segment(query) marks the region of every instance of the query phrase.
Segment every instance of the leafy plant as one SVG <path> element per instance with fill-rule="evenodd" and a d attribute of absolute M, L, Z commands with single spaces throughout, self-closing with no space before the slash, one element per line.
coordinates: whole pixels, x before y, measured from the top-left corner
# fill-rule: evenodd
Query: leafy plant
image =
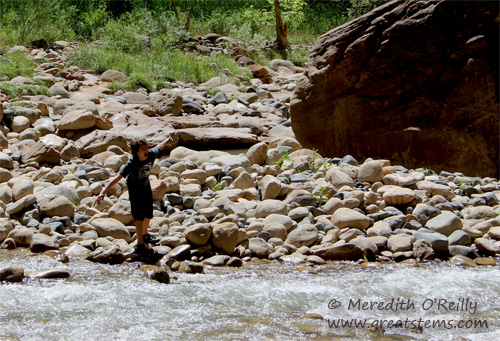
<path fill-rule="evenodd" d="M 21 93 L 21 89 L 16 86 L 12 84 L 8 83 L 0 83 L 0 91 L 6 95 L 11 98 L 15 98 L 19 96 Z"/>
<path fill-rule="evenodd" d="M 458 188 L 461 190 L 471 185 L 472 184 L 468 182 L 464 182 L 462 178 L 459 181 Z"/>
<path fill-rule="evenodd" d="M 215 192 L 219 191 L 223 189 L 226 182 L 221 179 L 223 178 L 219 175 L 217 176 L 216 177 L 216 183 L 214 185 L 210 186 L 210 189 Z"/>
<path fill-rule="evenodd" d="M 5 56 L 0 56 L 0 76 L 6 76 L 9 78 L 13 78 L 19 76 L 32 77 L 34 73 L 35 65 L 31 57 L 27 53 L 20 51 L 15 52 L 6 54 Z"/>
<path fill-rule="evenodd" d="M 321 186 L 318 192 L 312 195 L 317 199 L 317 203 L 318 207 L 322 207 L 328 200 L 328 198 L 325 194 L 325 192 L 327 189 L 327 187 L 325 186 Z"/>
<path fill-rule="evenodd" d="M 285 162 L 289 163 L 287 164 L 289 165 L 285 168 L 288 169 L 292 169 L 293 167 L 293 161 L 290 159 L 289 154 L 290 153 L 288 150 L 285 150 L 281 151 L 281 156 L 276 162 L 276 164 L 281 170 L 284 166 Z"/>

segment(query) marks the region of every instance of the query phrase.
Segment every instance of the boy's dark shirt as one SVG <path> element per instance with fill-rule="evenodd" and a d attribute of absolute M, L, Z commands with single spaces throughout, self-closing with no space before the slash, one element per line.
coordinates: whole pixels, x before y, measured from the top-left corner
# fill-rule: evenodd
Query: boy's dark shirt
<path fill-rule="evenodd" d="M 121 167 L 119 173 L 124 177 L 126 177 L 126 182 L 129 189 L 140 191 L 149 187 L 149 176 L 154 164 L 155 159 L 160 155 L 161 150 L 158 146 L 148 150 L 148 155 L 146 160 L 142 161 L 134 154 L 125 165 Z"/>

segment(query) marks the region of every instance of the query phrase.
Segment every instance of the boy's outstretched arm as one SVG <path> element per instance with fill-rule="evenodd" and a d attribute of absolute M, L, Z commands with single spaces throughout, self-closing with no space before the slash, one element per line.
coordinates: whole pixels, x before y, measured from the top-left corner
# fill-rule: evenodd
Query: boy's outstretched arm
<path fill-rule="evenodd" d="M 166 139 L 159 144 L 158 145 L 158 146 L 162 151 L 165 147 L 173 145 L 174 141 L 172 137 L 170 136 L 169 135 Z"/>
<path fill-rule="evenodd" d="M 109 183 L 102 189 L 97 198 L 97 203 L 100 203 L 104 198 L 106 192 L 112 187 L 120 181 L 123 177 L 119 172 L 115 177 L 111 179 Z"/>

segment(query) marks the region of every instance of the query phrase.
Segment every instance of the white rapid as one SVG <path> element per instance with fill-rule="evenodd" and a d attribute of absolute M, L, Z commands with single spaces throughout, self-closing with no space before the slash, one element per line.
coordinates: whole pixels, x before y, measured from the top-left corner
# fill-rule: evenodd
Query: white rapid
<path fill-rule="evenodd" d="M 172 339 L 195 340 L 307 340 L 311 339 L 332 340 L 453 340 L 464 337 L 470 340 L 500 340 L 500 267 L 464 268 L 441 264 L 419 267 L 413 267 L 401 264 L 387 265 L 377 268 L 365 268 L 354 265 L 339 265 L 332 267 L 316 267 L 317 274 L 310 273 L 303 268 L 276 265 L 266 266 L 254 266 L 248 269 L 209 269 L 206 274 L 189 275 L 171 273 L 174 278 L 169 286 L 146 279 L 141 271 L 134 265 L 102 265 L 74 259 L 66 265 L 44 256 L 19 256 L 0 259 L 0 269 L 10 265 L 22 265 L 28 274 L 54 269 L 66 269 L 72 272 L 71 278 L 62 280 L 40 280 L 28 279 L 21 283 L 0 285 L 0 340 L 168 340 Z M 355 318 L 358 324 L 365 321 L 365 327 L 341 327 L 343 323 L 353 323 Z M 482 321 L 483 327 L 472 324 Z"/>

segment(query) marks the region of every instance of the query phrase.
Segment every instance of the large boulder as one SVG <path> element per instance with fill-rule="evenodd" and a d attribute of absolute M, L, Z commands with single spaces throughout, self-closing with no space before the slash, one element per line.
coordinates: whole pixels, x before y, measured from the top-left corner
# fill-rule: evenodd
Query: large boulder
<path fill-rule="evenodd" d="M 156 94 L 151 98 L 151 105 L 155 113 L 161 116 L 164 116 L 168 114 L 172 114 L 174 116 L 179 116 L 181 112 L 182 108 L 183 98 L 179 93 L 172 90 L 166 89 L 162 89 Z"/>
<path fill-rule="evenodd" d="M 124 239 L 126 242 L 130 242 L 131 238 L 130 234 L 127 228 L 124 224 L 117 220 L 112 218 L 99 218 L 92 220 L 90 224 L 94 227 L 99 236 L 102 237 L 110 236 L 116 239 Z"/>
<path fill-rule="evenodd" d="M 107 148 L 114 145 L 119 147 L 126 151 L 130 150 L 128 146 L 127 141 L 121 134 L 108 131 L 95 130 L 91 133 L 83 136 L 76 141 L 76 144 L 80 151 L 81 156 L 85 158 L 89 158 L 96 154 L 107 150 Z"/>
<path fill-rule="evenodd" d="M 58 151 L 40 141 L 33 143 L 24 145 L 21 147 L 22 157 L 22 162 L 25 163 L 33 162 L 53 164 L 59 164 L 61 157 Z"/>
<path fill-rule="evenodd" d="M 440 1 L 395 0 L 377 8 L 373 11 L 326 33 L 319 38 L 314 46 L 303 77 L 298 83 L 291 104 L 292 126 L 298 140 L 304 147 L 317 148 L 320 155 L 332 157 L 349 153 L 359 159 L 370 157 L 385 158 L 412 167 L 424 164 L 436 170 L 451 169 L 469 174 L 497 176 L 499 154 L 498 133 L 499 120 L 498 75 L 499 44 L 498 27 L 499 3 L 490 1 Z"/>

